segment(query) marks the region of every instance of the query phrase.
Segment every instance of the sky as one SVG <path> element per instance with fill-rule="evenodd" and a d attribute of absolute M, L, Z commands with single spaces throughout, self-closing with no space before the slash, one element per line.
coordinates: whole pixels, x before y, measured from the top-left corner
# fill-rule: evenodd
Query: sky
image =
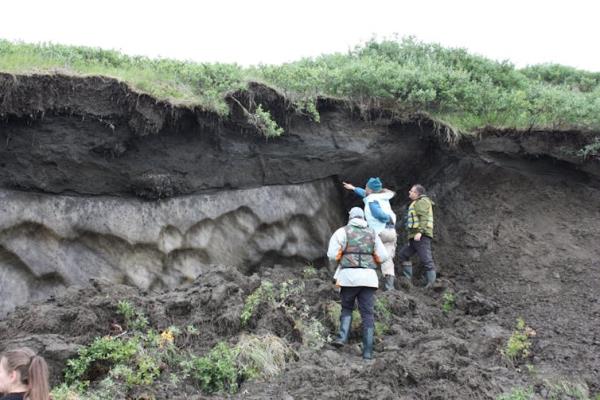
<path fill-rule="evenodd" d="M 596 22 L 600 14 L 600 2 L 593 0 L 501 0 L 395 0 L 278 0 L 214 0 L 210 1 L 184 0 L 102 0 L 3 0 L 0 9 L 0 39 L 29 42 L 48 42 L 115 49 L 131 55 L 140 55 L 206 62 L 222 62 L 246 65 L 262 63 L 279 64 L 326 53 L 345 52 L 369 39 L 413 36 L 424 42 L 464 48 L 473 53 L 497 60 L 508 60 L 518 67 L 544 63 L 557 63 L 600 73 L 600 23 Z"/>

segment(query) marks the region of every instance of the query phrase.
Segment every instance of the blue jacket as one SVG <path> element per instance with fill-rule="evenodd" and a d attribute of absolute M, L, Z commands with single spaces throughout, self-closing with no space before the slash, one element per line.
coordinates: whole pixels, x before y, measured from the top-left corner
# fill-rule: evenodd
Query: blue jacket
<path fill-rule="evenodd" d="M 375 230 L 378 234 L 385 229 L 388 224 L 394 225 L 396 221 L 396 216 L 391 207 L 389 200 L 395 196 L 395 192 L 387 191 L 372 193 L 367 196 L 365 189 L 355 187 L 354 192 L 363 199 L 364 205 L 365 219 L 367 220 L 368 226 Z"/>

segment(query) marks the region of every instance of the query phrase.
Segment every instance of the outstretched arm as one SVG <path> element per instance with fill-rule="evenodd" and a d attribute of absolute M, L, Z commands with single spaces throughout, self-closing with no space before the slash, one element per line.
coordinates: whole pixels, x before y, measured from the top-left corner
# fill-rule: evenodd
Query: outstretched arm
<path fill-rule="evenodd" d="M 354 190 L 355 188 L 355 186 L 351 184 L 346 182 L 342 182 L 343 185 L 345 189 L 350 190 Z"/>
<path fill-rule="evenodd" d="M 366 196 L 366 192 L 365 189 L 361 188 L 358 188 L 351 184 L 346 182 L 342 182 L 345 189 L 355 191 L 353 192 L 359 196 L 359 197 L 363 198 Z"/>

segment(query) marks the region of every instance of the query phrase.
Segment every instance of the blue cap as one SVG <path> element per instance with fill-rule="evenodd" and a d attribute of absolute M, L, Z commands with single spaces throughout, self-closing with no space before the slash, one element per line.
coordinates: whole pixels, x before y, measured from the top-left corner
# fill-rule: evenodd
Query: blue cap
<path fill-rule="evenodd" d="M 368 181 L 366 186 L 374 192 L 378 192 L 382 190 L 383 186 L 381 180 L 377 177 L 370 177 Z"/>

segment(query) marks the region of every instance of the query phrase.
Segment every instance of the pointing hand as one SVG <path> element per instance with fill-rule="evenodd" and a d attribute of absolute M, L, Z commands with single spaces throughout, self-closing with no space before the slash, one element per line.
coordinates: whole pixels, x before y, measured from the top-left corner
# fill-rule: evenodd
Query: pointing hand
<path fill-rule="evenodd" d="M 351 184 L 346 182 L 342 182 L 345 189 L 350 190 L 354 190 L 355 188 L 355 186 Z"/>

